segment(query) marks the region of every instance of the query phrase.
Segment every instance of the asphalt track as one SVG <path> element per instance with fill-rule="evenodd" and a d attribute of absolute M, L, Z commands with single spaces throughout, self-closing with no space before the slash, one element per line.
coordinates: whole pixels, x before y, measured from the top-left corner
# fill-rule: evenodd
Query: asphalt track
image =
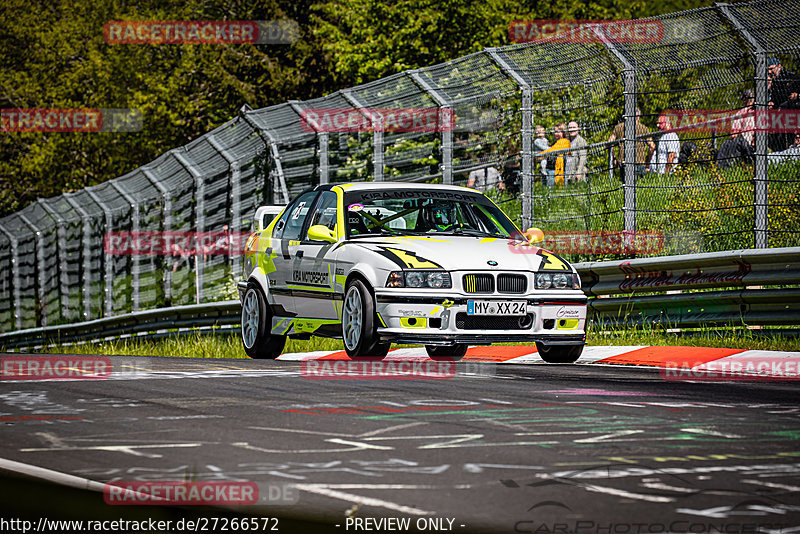
<path fill-rule="evenodd" d="M 252 481 L 262 488 L 290 488 L 283 501 L 223 509 L 184 507 L 176 513 L 212 516 L 228 513 L 277 517 L 278 532 L 391 532 L 421 530 L 429 532 L 548 532 L 598 534 L 669 532 L 800 533 L 800 397 L 796 381 L 717 382 L 702 380 L 667 380 L 657 368 L 590 364 L 546 365 L 527 357 L 527 365 L 502 365 L 476 357 L 455 365 L 455 375 L 445 379 L 386 380 L 308 377 L 308 362 L 113 357 L 114 373 L 106 380 L 29 380 L 0 382 L 1 470 L 31 473 L 25 479 L 5 478 L 0 491 L 3 517 L 61 516 L 85 519 L 159 513 L 157 508 L 105 505 L 102 499 L 61 498 L 35 484 L 35 479 L 83 481 Z M 409 518 L 409 529 L 375 521 L 382 518 Z M 348 517 L 366 519 L 357 530 Z M 32 474 L 30 465 L 46 469 Z"/>

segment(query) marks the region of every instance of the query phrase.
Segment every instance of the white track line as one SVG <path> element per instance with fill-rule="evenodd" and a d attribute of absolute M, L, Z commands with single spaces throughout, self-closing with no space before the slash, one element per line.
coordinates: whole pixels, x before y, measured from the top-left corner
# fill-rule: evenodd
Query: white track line
<path fill-rule="evenodd" d="M 363 506 L 372 506 L 384 508 L 411 515 L 423 516 L 428 515 L 434 515 L 434 512 L 406 506 L 376 498 L 364 497 L 330 489 L 327 485 L 319 484 L 297 484 L 294 486 L 301 490 L 352 503 L 359 504 Z"/>
<path fill-rule="evenodd" d="M 32 465 L 1 458 L 0 459 L 0 468 L 5 470 L 30 476 L 36 478 L 46 480 L 58 484 L 90 491 L 103 492 L 104 484 L 84 478 Z"/>

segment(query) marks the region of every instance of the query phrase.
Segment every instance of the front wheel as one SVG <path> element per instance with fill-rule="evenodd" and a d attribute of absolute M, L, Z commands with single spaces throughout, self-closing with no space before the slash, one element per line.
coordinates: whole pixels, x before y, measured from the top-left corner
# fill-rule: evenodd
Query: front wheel
<path fill-rule="evenodd" d="M 584 345 L 550 345 L 538 342 L 536 344 L 538 353 L 543 360 L 548 363 L 573 363 L 578 360 L 582 352 Z"/>
<path fill-rule="evenodd" d="M 249 283 L 242 302 L 241 325 L 241 336 L 245 352 L 250 358 L 259 359 L 275 359 L 280 355 L 285 345 L 286 337 L 271 335 L 271 315 L 268 310 L 267 302 L 262 290 L 256 283 L 251 281 Z"/>
<path fill-rule="evenodd" d="M 464 357 L 469 346 L 465 344 L 455 344 L 448 346 L 426 345 L 426 350 L 429 357 L 434 360 L 449 361 L 457 361 Z"/>
<path fill-rule="evenodd" d="M 386 356 L 391 343 L 381 343 L 377 337 L 375 323 L 376 315 L 372 296 L 364 283 L 358 279 L 353 279 L 347 286 L 343 305 L 342 320 L 342 332 L 346 354 L 352 358 L 363 357 L 382 358 Z"/>

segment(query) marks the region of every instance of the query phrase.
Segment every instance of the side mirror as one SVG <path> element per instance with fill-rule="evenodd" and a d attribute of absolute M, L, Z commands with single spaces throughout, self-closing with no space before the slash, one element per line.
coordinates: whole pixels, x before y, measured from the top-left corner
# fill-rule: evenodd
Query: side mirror
<path fill-rule="evenodd" d="M 529 244 L 540 244 L 544 242 L 544 235 L 542 230 L 535 227 L 531 227 L 526 230 L 524 234 L 526 237 Z"/>
<path fill-rule="evenodd" d="M 336 233 L 331 230 L 327 227 L 323 225 L 314 225 L 309 228 L 308 233 L 308 239 L 312 241 L 323 241 L 331 243 L 335 243 L 337 241 L 337 237 Z"/>

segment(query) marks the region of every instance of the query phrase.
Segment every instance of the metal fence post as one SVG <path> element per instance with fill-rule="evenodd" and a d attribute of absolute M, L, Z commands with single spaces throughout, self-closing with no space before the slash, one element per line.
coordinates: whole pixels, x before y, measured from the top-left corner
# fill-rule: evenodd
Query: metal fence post
<path fill-rule="evenodd" d="M 70 193 L 65 193 L 64 197 L 67 203 L 78 212 L 82 220 L 82 268 L 84 281 L 83 288 L 83 296 L 84 318 L 88 320 L 91 315 L 91 282 L 90 278 L 91 264 L 91 228 L 90 217 L 87 211 L 82 208 L 79 203 L 74 200 Z"/>
<path fill-rule="evenodd" d="M 533 183 L 534 179 L 533 166 L 533 148 L 532 144 L 533 132 L 533 100 L 532 87 L 526 78 L 522 75 L 522 71 L 516 63 L 502 51 L 495 48 L 490 48 L 485 50 L 491 60 L 501 69 L 503 73 L 515 82 L 522 91 L 522 106 L 521 110 L 522 116 L 522 158 L 521 165 L 523 183 L 521 201 L 523 230 L 533 225 Z"/>
<path fill-rule="evenodd" d="M 635 233 L 637 228 L 636 195 L 637 177 L 635 172 L 636 160 L 637 142 L 645 142 L 636 138 L 637 133 L 636 126 L 639 120 L 639 116 L 637 112 L 637 101 L 636 66 L 634 60 L 612 43 L 610 39 L 604 37 L 600 25 L 594 27 L 594 31 L 600 36 L 606 50 L 623 65 L 623 87 L 624 109 L 623 113 L 624 127 L 624 177 L 623 190 L 624 194 L 623 203 L 624 229 L 628 240 Z"/>
<path fill-rule="evenodd" d="M 41 235 L 41 231 L 23 214 L 19 213 L 20 220 L 32 230 L 35 242 L 36 268 L 36 277 L 37 293 L 41 314 L 41 326 L 47 326 L 47 316 L 45 303 L 44 282 L 43 271 L 42 267 L 44 263 L 44 253 Z"/>
<path fill-rule="evenodd" d="M 68 291 L 69 279 L 67 269 L 66 246 L 65 227 L 65 223 L 63 219 L 57 212 L 47 205 L 43 198 L 36 201 L 56 222 L 57 249 L 59 278 L 59 291 L 61 308 L 60 313 L 60 318 L 68 321 L 72 318 L 69 313 L 69 289 Z"/>
<path fill-rule="evenodd" d="M 19 265 L 18 248 L 18 241 L 15 235 L 5 229 L 4 227 L 0 226 L 0 232 L 4 233 L 8 238 L 11 244 L 12 262 L 12 278 L 14 309 L 15 319 L 14 323 L 17 330 L 22 329 L 22 318 L 21 307 L 20 284 Z"/>
<path fill-rule="evenodd" d="M 104 316 L 111 316 L 113 312 L 113 269 L 111 256 L 108 251 L 104 251 L 103 259 L 104 267 L 104 299 L 105 309 Z M 86 189 L 87 195 L 100 206 L 104 214 L 105 227 L 106 233 L 110 232 L 113 224 L 111 211 L 104 203 L 95 192 L 90 189 Z"/>
<path fill-rule="evenodd" d="M 326 132 L 319 132 L 317 136 L 319 149 L 319 162 L 320 184 L 325 184 L 329 183 L 329 134 Z"/>
<path fill-rule="evenodd" d="M 241 225 L 241 168 L 239 163 L 222 145 L 214 136 L 212 133 L 207 136 L 208 143 L 225 159 L 229 166 L 229 176 L 231 196 L 231 217 L 230 232 L 239 232 Z M 233 255 L 231 263 L 232 277 L 234 281 L 238 281 L 238 277 L 241 272 L 241 251 L 236 251 Z"/>
<path fill-rule="evenodd" d="M 768 248 L 768 189 L 767 132 L 762 128 L 756 128 L 755 135 L 754 201 L 754 248 Z M 753 56 L 755 71 L 755 109 L 763 112 L 767 109 L 768 99 L 767 73 L 768 69 L 767 60 L 767 51 L 758 38 L 748 30 L 736 15 L 730 4 L 722 3 L 716 3 L 717 10 L 734 28 L 737 32 L 752 48 L 751 55 Z"/>
<path fill-rule="evenodd" d="M 329 183 L 329 161 L 328 138 L 328 133 L 320 130 L 312 121 L 307 121 L 307 126 L 313 129 L 315 132 L 317 142 L 319 163 L 318 165 L 319 173 L 319 184 L 325 184 Z M 304 109 L 297 100 L 291 100 L 287 102 L 297 113 L 301 118 Z"/>
<path fill-rule="evenodd" d="M 132 230 L 130 231 L 136 236 L 140 229 L 140 221 L 139 204 L 137 200 L 129 194 L 115 181 L 111 180 L 109 184 L 130 204 L 132 212 L 131 223 Z M 135 312 L 139 311 L 140 281 L 140 258 L 137 253 L 132 256 L 133 266 L 132 271 L 132 311 Z"/>
<path fill-rule="evenodd" d="M 283 203 L 288 205 L 289 199 L 289 195 L 282 166 L 282 164 L 275 137 L 272 133 L 262 128 L 251 119 L 247 115 L 249 108 L 244 106 L 240 111 L 240 117 L 258 133 L 260 138 L 265 144 L 265 148 L 269 148 L 274 166 L 270 171 L 270 178 L 273 184 L 273 204 L 280 204 L 278 195 L 280 191 L 283 198 Z M 275 182 L 279 185 L 279 190 L 275 192 L 274 187 Z"/>
<path fill-rule="evenodd" d="M 179 153 L 176 149 L 170 152 L 178 163 L 193 177 L 195 184 L 195 225 L 197 234 L 201 236 L 205 229 L 205 182 L 202 174 L 184 155 Z M 198 247 L 195 260 L 196 276 L 196 303 L 199 304 L 203 301 L 204 295 L 204 266 L 203 253 L 198 249 L 201 242 L 196 240 Z"/>
<path fill-rule="evenodd" d="M 365 111 L 366 107 L 354 93 L 349 89 L 339 91 L 345 99 L 366 118 L 370 121 L 373 129 L 373 181 L 384 181 L 384 160 L 383 117 L 375 110 Z"/>
<path fill-rule="evenodd" d="M 272 176 L 273 183 L 278 182 L 279 186 L 280 193 L 281 191 L 283 203 L 288 204 L 289 200 L 289 196 L 288 187 L 286 183 L 280 153 L 278 149 L 277 144 L 273 136 L 267 132 L 263 132 L 271 139 L 268 144 L 274 165 L 274 169 L 270 173 Z M 279 202 L 273 201 L 276 205 Z"/>
<path fill-rule="evenodd" d="M 427 73 L 424 77 L 421 71 L 417 70 L 408 71 L 409 76 L 415 84 L 432 98 L 440 107 L 438 124 L 441 125 L 441 114 L 446 109 L 451 119 L 450 125 L 442 130 L 442 180 L 444 184 L 453 184 L 453 126 L 455 118 L 453 114 L 453 109 L 452 102 L 448 95 L 444 94 L 435 87 L 432 81 L 427 79 Z"/>
<path fill-rule="evenodd" d="M 172 200 L 170 192 L 166 188 L 153 173 L 150 169 L 143 168 L 143 174 L 154 187 L 158 189 L 162 196 L 163 201 L 162 208 L 162 228 L 165 233 L 171 231 L 172 213 Z M 172 271 L 166 265 L 167 261 L 162 261 L 162 280 L 165 298 L 171 302 L 172 288 Z"/>

